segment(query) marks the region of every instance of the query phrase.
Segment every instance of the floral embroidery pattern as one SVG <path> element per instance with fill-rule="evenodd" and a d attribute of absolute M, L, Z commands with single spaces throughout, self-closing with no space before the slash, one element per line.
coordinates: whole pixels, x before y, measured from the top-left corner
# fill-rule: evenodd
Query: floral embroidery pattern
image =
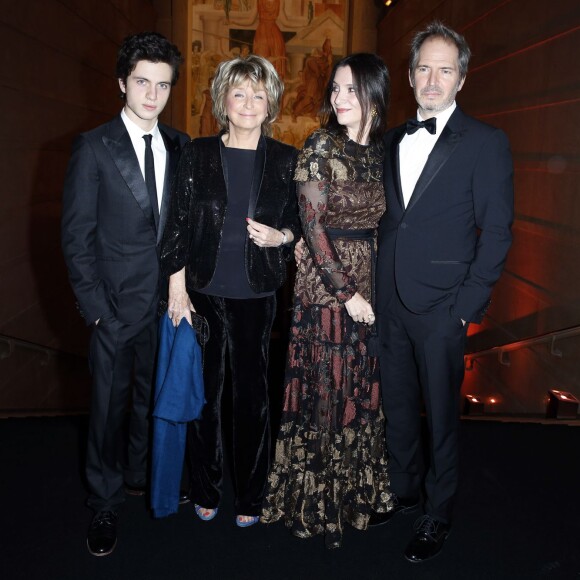
<path fill-rule="evenodd" d="M 340 547 L 345 521 L 358 529 L 366 529 L 371 511 L 384 512 L 392 510 L 384 437 L 384 419 L 381 408 L 378 361 L 368 355 L 367 344 L 370 332 L 368 326 L 352 321 L 343 304 L 357 291 L 370 301 L 371 287 L 371 246 L 376 240 L 330 239 L 326 228 L 353 229 L 375 229 L 385 209 L 382 175 L 383 155 L 377 147 L 361 147 L 344 137 L 320 129 L 308 139 L 299 157 L 295 178 L 298 183 L 300 216 L 308 249 L 298 269 L 295 285 L 295 299 L 285 380 L 284 408 L 274 461 L 268 480 L 262 518 L 265 523 L 283 520 L 294 535 L 305 538 L 323 533 L 327 547 Z"/>

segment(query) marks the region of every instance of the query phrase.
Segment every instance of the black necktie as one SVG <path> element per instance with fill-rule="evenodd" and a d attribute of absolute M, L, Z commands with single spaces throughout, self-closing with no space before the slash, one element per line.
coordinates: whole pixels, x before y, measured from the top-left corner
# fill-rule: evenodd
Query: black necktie
<path fill-rule="evenodd" d="M 142 136 L 145 141 L 145 180 L 148 192 L 153 211 L 156 229 L 158 227 L 159 219 L 159 212 L 156 182 L 155 173 L 154 158 L 151 144 L 152 140 L 152 134 L 147 134 Z"/>
<path fill-rule="evenodd" d="M 424 121 L 419 121 L 416 119 L 409 119 L 406 124 L 406 133 L 410 135 L 414 133 L 421 128 L 425 128 L 430 134 L 434 135 L 436 132 L 436 118 L 432 117 Z"/>

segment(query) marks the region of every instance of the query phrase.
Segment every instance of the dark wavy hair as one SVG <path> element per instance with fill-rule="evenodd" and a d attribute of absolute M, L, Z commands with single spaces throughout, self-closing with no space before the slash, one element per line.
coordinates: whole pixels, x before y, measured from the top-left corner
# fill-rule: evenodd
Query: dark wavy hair
<path fill-rule="evenodd" d="M 165 63 L 171 66 L 173 72 L 172 77 L 172 87 L 177 82 L 179 75 L 179 67 L 183 60 L 182 56 L 177 47 L 161 34 L 153 32 L 143 32 L 126 37 L 123 42 L 119 50 L 116 65 L 116 77 L 126 84 L 127 78 L 135 68 L 139 61 L 147 61 L 155 63 Z"/>
<path fill-rule="evenodd" d="M 357 98 L 361 106 L 361 122 L 357 140 L 360 142 L 370 117 L 369 141 L 373 144 L 381 144 L 386 129 L 388 108 L 390 97 L 390 79 L 388 70 L 382 59 L 375 54 L 367 53 L 355 53 L 342 59 L 335 64 L 326 87 L 324 99 L 320 112 L 322 126 L 330 130 L 339 131 L 345 131 L 344 127 L 339 124 L 331 102 L 335 74 L 339 68 L 348 66 L 351 70 Z"/>
<path fill-rule="evenodd" d="M 439 38 L 456 46 L 458 50 L 458 62 L 459 76 L 460 80 L 465 78 L 468 71 L 468 66 L 471 55 L 470 49 L 464 37 L 439 21 L 436 20 L 428 24 L 425 29 L 415 34 L 412 40 L 409 61 L 409 69 L 412 76 L 418 63 L 420 50 L 423 43 L 430 38 Z"/>

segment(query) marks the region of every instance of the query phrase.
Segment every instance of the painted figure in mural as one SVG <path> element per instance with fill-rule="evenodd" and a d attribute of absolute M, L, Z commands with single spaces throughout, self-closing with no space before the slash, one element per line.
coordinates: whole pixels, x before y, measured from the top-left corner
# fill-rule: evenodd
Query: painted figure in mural
<path fill-rule="evenodd" d="M 294 303 L 285 380 L 284 406 L 273 465 L 268 480 L 262 519 L 265 524 L 282 520 L 295 536 L 304 538 L 323 534 L 327 548 L 340 547 L 344 525 L 348 523 L 357 529 L 366 530 L 372 513 L 389 513 L 391 506 L 384 434 L 384 417 L 381 409 L 378 360 L 369 351 L 369 342 L 374 326 L 373 275 L 377 225 L 385 210 L 383 179 L 384 149 L 382 145 L 390 86 L 387 66 L 374 54 L 359 53 L 343 58 L 335 67 L 326 88 L 321 115 L 322 127 L 309 136 L 299 156 L 295 176 L 297 182 L 299 211 L 308 248 L 299 264 L 294 291 Z"/>
<path fill-rule="evenodd" d="M 219 131 L 219 126 L 212 112 L 213 105 L 211 96 L 211 92 L 209 88 L 203 90 L 203 103 L 201 108 L 200 123 L 199 136 L 207 136 L 216 135 Z"/>
<path fill-rule="evenodd" d="M 232 387 L 232 476 L 234 480 L 236 524 L 245 528 L 258 522 L 270 459 L 270 443 L 267 370 L 270 336 L 276 309 L 276 291 L 286 279 L 286 260 L 291 259 L 293 243 L 300 235 L 294 174 L 297 150 L 269 137 L 279 109 L 283 86 L 272 64 L 262 56 L 251 56 L 221 62 L 216 70 L 211 89 L 214 115 L 222 129 L 219 135 L 195 139 L 185 146 L 175 180 L 174 196 L 167 220 L 161 255 L 162 270 L 169 278 L 169 312 L 176 325 L 193 310 L 207 319 L 211 331 L 204 355 L 205 405 L 202 418 L 188 424 L 188 454 L 192 498 L 198 517 L 206 522 L 216 516 L 222 496 L 224 447 L 221 405 L 226 368 L 230 370 Z"/>
<path fill-rule="evenodd" d="M 191 114 L 194 115 L 200 112 L 202 97 L 202 93 L 200 84 L 201 78 L 201 42 L 199 41 L 192 42 L 191 65 Z"/>
<path fill-rule="evenodd" d="M 260 55 L 269 59 L 276 69 L 281 79 L 284 80 L 286 73 L 286 57 L 285 42 L 282 34 L 276 22 L 280 9 L 280 0 L 258 0 L 258 25 L 255 32 L 253 47 L 253 53 Z"/>
<path fill-rule="evenodd" d="M 312 54 L 305 61 L 302 73 L 303 79 L 302 83 L 297 88 L 297 92 L 292 111 L 292 117 L 294 122 L 300 116 L 316 117 L 323 102 L 325 88 L 332 65 L 332 51 L 331 42 L 328 37 L 323 44 L 322 49 L 314 49 Z"/>

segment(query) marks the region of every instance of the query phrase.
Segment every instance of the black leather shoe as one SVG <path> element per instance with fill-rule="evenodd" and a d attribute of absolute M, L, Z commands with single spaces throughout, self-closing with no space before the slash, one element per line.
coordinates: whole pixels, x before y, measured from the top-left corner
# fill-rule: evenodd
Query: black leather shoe
<path fill-rule="evenodd" d="M 181 489 L 179 493 L 179 505 L 181 505 L 189 503 L 190 501 L 189 491 L 187 490 Z"/>
<path fill-rule="evenodd" d="M 117 532 L 118 514 L 114 511 L 103 511 L 97 513 L 91 522 L 87 536 L 87 546 L 90 553 L 95 556 L 105 556 L 111 554 L 115 548 L 117 541 Z"/>
<path fill-rule="evenodd" d="M 144 496 L 146 493 L 146 487 L 144 486 L 132 486 L 127 484 L 126 483 L 124 487 L 126 494 L 133 496 Z"/>
<path fill-rule="evenodd" d="M 392 496 L 393 504 L 393 508 L 391 511 L 384 513 L 372 512 L 368 524 L 369 527 L 374 527 L 388 523 L 396 514 L 403 513 L 408 513 L 413 511 L 418 507 L 419 503 L 418 498 L 400 498 L 394 494 Z"/>
<path fill-rule="evenodd" d="M 450 532 L 450 525 L 442 523 L 428 515 L 424 515 L 415 522 L 415 536 L 405 550 L 404 555 L 407 560 L 414 563 L 422 562 L 435 556 L 440 552 L 443 545 Z"/>

